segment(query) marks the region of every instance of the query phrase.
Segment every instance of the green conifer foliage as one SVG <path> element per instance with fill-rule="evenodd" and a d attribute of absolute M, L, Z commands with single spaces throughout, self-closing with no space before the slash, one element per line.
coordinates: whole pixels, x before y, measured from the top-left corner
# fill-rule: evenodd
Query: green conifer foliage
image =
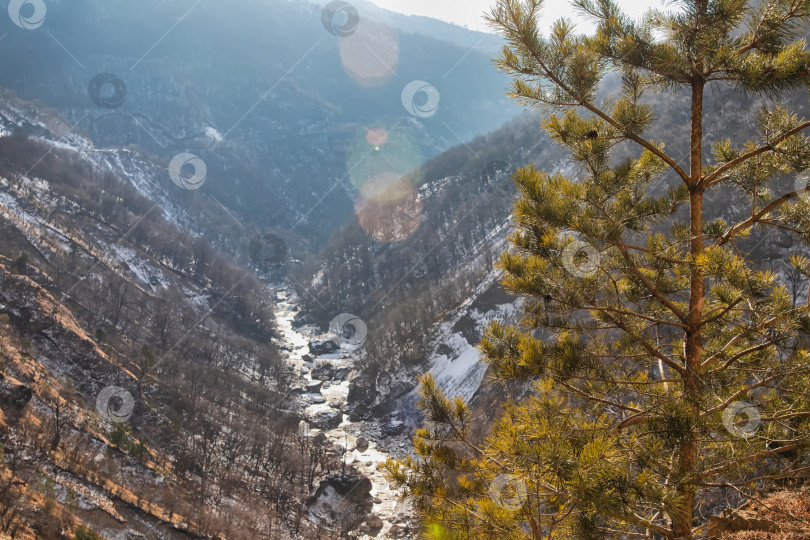
<path fill-rule="evenodd" d="M 704 537 L 707 513 L 807 470 L 810 429 L 810 366 L 808 302 L 795 303 L 781 279 L 740 248 L 740 241 L 760 229 L 788 230 L 802 242 L 810 241 L 810 142 L 806 135 L 810 122 L 786 109 L 784 95 L 810 86 L 810 53 L 803 38 L 810 17 L 810 0 L 681 0 L 670 3 L 671 12 L 649 11 L 640 21 L 629 19 L 612 0 L 575 0 L 574 7 L 597 23 L 594 35 L 576 34 L 572 24 L 561 19 L 546 36 L 538 28 L 541 0 L 500 0 L 489 17 L 508 42 L 497 64 L 513 76 L 512 98 L 545 112 L 544 130 L 569 152 L 576 167 L 570 177 L 525 167 L 513 176 L 520 192 L 514 210 L 513 249 L 501 257 L 504 285 L 525 299 L 525 319 L 516 327 L 492 322 L 480 346 L 494 378 L 534 381 L 531 397 L 508 403 L 486 437 L 476 437 L 466 403 L 446 397 L 429 375 L 420 380 L 426 426 L 416 434 L 414 458 L 388 462 L 388 470 L 424 516 L 426 535 L 437 538 L 653 538 L 686 539 Z M 704 140 L 704 94 L 714 85 L 728 85 L 741 95 L 762 97 L 764 103 L 743 146 L 724 139 L 711 145 Z M 689 147 L 667 148 L 655 138 L 656 112 L 646 99 L 651 93 L 687 93 Z M 727 223 L 703 208 L 707 195 L 734 192 L 747 202 L 739 221 Z M 611 71 L 621 76 L 621 92 L 597 101 L 597 87 Z M 797 254 L 789 261 L 799 275 L 810 276 L 810 259 Z"/>

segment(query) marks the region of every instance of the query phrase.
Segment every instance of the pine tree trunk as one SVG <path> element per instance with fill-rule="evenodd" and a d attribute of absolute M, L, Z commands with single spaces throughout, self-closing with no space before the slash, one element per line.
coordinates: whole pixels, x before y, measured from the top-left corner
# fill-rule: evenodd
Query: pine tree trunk
<path fill-rule="evenodd" d="M 690 281 L 689 311 L 686 318 L 685 352 L 686 374 L 684 381 L 683 396 L 688 413 L 692 418 L 692 425 L 697 424 L 699 412 L 698 379 L 703 346 L 700 322 L 703 314 L 705 287 L 705 276 L 701 270 L 693 268 Z M 703 188 L 701 184 L 702 168 L 702 130 L 704 79 L 696 73 L 692 86 L 690 145 L 690 176 L 689 180 L 690 204 L 690 250 L 693 257 L 703 251 L 702 225 L 703 221 Z M 698 461 L 697 439 L 693 432 L 679 446 L 676 478 L 678 483 L 676 491 L 680 505 L 672 517 L 672 527 L 675 539 L 691 539 L 693 515 L 696 498 L 696 488 L 689 478 L 695 471 Z"/>

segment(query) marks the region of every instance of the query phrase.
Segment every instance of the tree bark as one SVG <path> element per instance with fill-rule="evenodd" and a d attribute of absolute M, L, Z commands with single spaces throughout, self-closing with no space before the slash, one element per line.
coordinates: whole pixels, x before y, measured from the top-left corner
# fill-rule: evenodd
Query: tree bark
<path fill-rule="evenodd" d="M 683 379 L 683 394 L 688 414 L 696 424 L 700 414 L 698 390 L 699 369 L 703 350 L 701 323 L 703 313 L 705 289 L 705 276 L 702 270 L 693 267 L 690 278 L 689 311 L 686 318 L 685 345 L 685 375 Z M 690 196 L 690 251 L 694 258 L 704 250 L 702 229 L 703 219 L 702 150 L 702 139 L 703 97 L 705 82 L 701 74 L 695 74 L 692 85 L 690 143 L 690 176 L 688 184 Z M 680 539 L 691 539 L 693 515 L 696 497 L 696 488 L 692 478 L 698 462 L 698 452 L 696 436 L 690 432 L 679 446 L 676 476 L 677 480 L 676 494 L 680 504 L 672 517 L 672 528 L 674 537 Z"/>

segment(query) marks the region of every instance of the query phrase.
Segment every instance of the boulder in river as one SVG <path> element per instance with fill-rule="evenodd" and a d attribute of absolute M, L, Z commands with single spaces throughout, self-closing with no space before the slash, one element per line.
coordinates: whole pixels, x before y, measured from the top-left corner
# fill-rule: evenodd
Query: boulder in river
<path fill-rule="evenodd" d="M 364 405 L 360 404 L 353 409 L 349 415 L 349 421 L 354 422 L 364 421 L 370 419 L 374 412 Z"/>
<path fill-rule="evenodd" d="M 365 522 L 360 526 L 359 531 L 360 532 L 367 535 L 371 537 L 375 537 L 379 534 L 383 527 L 383 522 L 377 515 L 370 514 L 365 517 Z"/>
<path fill-rule="evenodd" d="M 330 410 L 317 413 L 314 417 L 312 423 L 318 428 L 325 431 L 337 428 L 342 422 L 342 412 L 334 410 Z"/>
<path fill-rule="evenodd" d="M 355 474 L 343 474 L 338 473 L 329 475 L 326 479 L 321 481 L 315 493 L 307 499 L 306 503 L 312 513 L 316 515 L 327 515 L 335 512 L 334 504 L 335 500 L 340 500 L 340 505 L 347 511 L 344 515 L 348 516 L 355 515 L 356 517 L 350 525 L 350 529 L 356 528 L 365 521 L 365 517 L 371 510 L 373 505 L 370 493 L 372 486 L 371 481 L 364 476 Z"/>
<path fill-rule="evenodd" d="M 299 311 L 294 317 L 291 324 L 293 328 L 299 328 L 304 326 L 309 325 L 315 324 L 315 320 L 313 316 L 309 313 L 305 311 Z"/>
<path fill-rule="evenodd" d="M 370 384 L 365 384 L 365 382 L 359 379 L 355 379 L 349 383 L 349 392 L 347 398 L 348 402 L 353 403 L 372 403 L 377 396 L 376 388 Z"/>
<path fill-rule="evenodd" d="M 326 340 L 313 340 L 308 343 L 308 348 L 311 354 L 315 355 L 319 355 L 330 354 L 335 352 L 339 349 L 339 345 L 330 339 Z"/>
<path fill-rule="evenodd" d="M 405 423 L 400 420 L 390 420 L 382 426 L 382 433 L 385 437 L 389 437 L 396 436 L 402 434 L 405 430 Z"/>
<path fill-rule="evenodd" d="M 342 408 L 344 404 L 342 400 L 338 398 L 336 398 L 329 401 L 329 406 L 335 409 L 338 409 L 342 411 Z"/>
<path fill-rule="evenodd" d="M 315 381 L 307 385 L 306 388 L 307 392 L 314 393 L 318 393 L 320 392 L 323 385 L 323 381 L 319 381 L 315 382 Z"/>
<path fill-rule="evenodd" d="M 335 370 L 331 364 L 327 363 L 312 369 L 311 375 L 313 379 L 317 379 L 323 381 L 332 380 L 335 374 Z"/>
<path fill-rule="evenodd" d="M 361 452 L 365 452 L 368 448 L 369 446 L 369 442 L 366 438 L 362 437 L 359 437 L 356 441 L 356 449 Z"/>
<path fill-rule="evenodd" d="M 326 401 L 325 397 L 318 393 L 319 394 L 311 394 L 309 397 L 309 401 L 313 404 L 322 404 L 326 402 Z"/>
<path fill-rule="evenodd" d="M 411 532 L 409 527 L 402 525 L 393 525 L 388 533 L 389 538 L 406 538 L 410 536 Z"/>

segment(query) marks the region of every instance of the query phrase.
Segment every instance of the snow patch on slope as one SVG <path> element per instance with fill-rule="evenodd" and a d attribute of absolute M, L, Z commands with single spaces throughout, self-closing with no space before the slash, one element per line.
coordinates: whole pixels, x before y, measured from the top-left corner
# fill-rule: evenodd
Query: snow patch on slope
<path fill-rule="evenodd" d="M 109 247 L 115 254 L 117 259 L 124 263 L 135 276 L 143 283 L 151 287 L 168 288 L 169 284 L 161 272 L 153 266 L 147 261 L 138 256 L 135 250 L 112 243 Z"/>
<path fill-rule="evenodd" d="M 467 403 L 472 399 L 482 383 L 488 367 L 480 361 L 481 354 L 474 346 L 469 344 L 460 334 L 450 334 L 449 341 L 464 341 L 459 351 L 454 351 L 453 358 L 446 355 L 441 355 L 432 359 L 433 366 L 430 370 L 445 394 L 451 397 L 462 396 Z"/>

